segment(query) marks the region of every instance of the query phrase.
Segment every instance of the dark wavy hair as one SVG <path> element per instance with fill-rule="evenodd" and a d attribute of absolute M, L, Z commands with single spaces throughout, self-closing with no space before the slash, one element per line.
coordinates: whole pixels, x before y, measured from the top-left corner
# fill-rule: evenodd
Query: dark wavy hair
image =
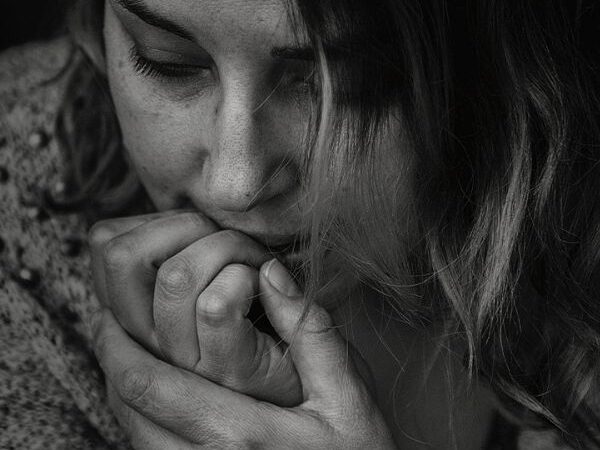
<path fill-rule="evenodd" d="M 563 437 L 576 447 L 600 447 L 600 303 L 597 297 L 600 290 L 600 197 L 600 117 L 598 39 L 599 8 L 593 2 L 577 1 L 524 2 L 517 0 L 467 2 L 455 23 L 463 23 L 462 60 L 456 60 L 457 87 L 466 104 L 456 129 L 462 144 L 450 151 L 448 163 L 468 168 L 463 177 L 445 180 L 442 190 L 467 201 L 463 206 L 471 219 L 465 239 L 464 228 L 447 226 L 453 222 L 442 217 L 443 230 L 432 249 L 440 256 L 440 264 L 457 259 L 464 265 L 440 278 L 448 296 L 466 307 L 463 314 L 471 319 L 474 350 L 479 369 L 501 395 L 515 405 L 522 405 L 562 431 Z M 461 252 L 444 256 L 444 247 L 452 241 L 461 243 Z"/>
<path fill-rule="evenodd" d="M 597 53 L 591 43 L 595 37 L 592 17 L 598 18 L 597 9 L 583 0 L 542 2 L 469 0 L 459 2 L 378 0 L 298 0 L 290 5 L 291 17 L 308 36 L 318 57 L 320 104 L 306 160 L 306 192 L 311 196 L 310 225 L 313 239 L 308 291 L 315 299 L 324 283 L 323 261 L 334 253 L 351 273 L 392 305 L 400 318 L 413 325 L 443 324 L 449 336 L 461 336 L 466 346 L 465 363 L 472 375 L 484 377 L 518 419 L 556 427 L 572 445 L 600 446 L 600 303 L 596 297 L 600 289 L 600 145 Z M 83 0 L 74 3 L 71 26 L 74 39 L 84 51 L 77 57 L 57 124 L 57 134 L 69 159 L 67 197 L 54 202 L 59 207 L 80 209 L 95 218 L 147 210 L 151 207 L 126 158 L 102 68 L 101 20 L 103 1 Z M 402 125 L 395 146 L 385 145 L 390 116 Z M 411 178 L 409 205 L 403 194 Z"/>

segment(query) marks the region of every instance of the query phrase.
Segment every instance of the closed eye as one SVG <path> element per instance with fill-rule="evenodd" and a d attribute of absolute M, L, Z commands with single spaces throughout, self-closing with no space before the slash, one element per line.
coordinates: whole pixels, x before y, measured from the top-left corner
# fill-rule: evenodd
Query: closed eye
<path fill-rule="evenodd" d="M 156 61 L 146 57 L 139 52 L 137 46 L 133 46 L 130 51 L 130 58 L 133 64 L 135 71 L 139 74 L 151 78 L 158 78 L 162 77 L 171 78 L 186 78 L 200 75 L 204 72 L 211 69 L 208 67 L 181 63 Z"/>

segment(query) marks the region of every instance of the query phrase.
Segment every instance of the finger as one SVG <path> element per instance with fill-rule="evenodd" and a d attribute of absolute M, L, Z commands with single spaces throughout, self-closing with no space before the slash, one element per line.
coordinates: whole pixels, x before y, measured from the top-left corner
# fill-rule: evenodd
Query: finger
<path fill-rule="evenodd" d="M 356 389 L 362 389 L 364 385 L 358 376 L 348 353 L 348 345 L 334 326 L 331 318 L 324 308 L 316 304 L 306 305 L 303 295 L 285 267 L 274 258 L 260 268 L 260 281 L 261 299 L 266 313 L 276 331 L 289 346 L 289 350 L 301 380 L 306 399 L 319 398 L 339 399 L 340 394 L 349 395 Z"/>
<path fill-rule="evenodd" d="M 192 442 L 202 444 L 219 443 L 228 444 L 247 441 L 267 442 L 268 433 L 264 430 L 278 426 L 273 413 L 267 405 L 217 385 L 195 374 L 172 366 L 154 357 L 128 336 L 109 310 L 103 310 L 100 317 L 96 318 L 94 335 L 95 351 L 100 365 L 119 398 L 127 405 L 154 423 Z"/>
<path fill-rule="evenodd" d="M 191 369 L 199 357 L 196 327 L 196 301 L 200 295 L 224 267 L 230 264 L 237 263 L 257 268 L 270 258 L 264 247 L 244 234 L 230 230 L 225 230 L 213 234 L 195 242 L 161 265 L 157 275 L 154 293 L 154 319 L 159 346 L 163 354 L 177 365 Z"/>
<path fill-rule="evenodd" d="M 120 426 L 125 433 L 132 447 L 137 450 L 192 450 L 193 446 L 190 442 L 185 440 L 157 425 L 125 404 L 120 398 L 110 383 L 107 383 L 107 389 L 108 403 L 112 411 Z"/>
<path fill-rule="evenodd" d="M 198 212 L 187 212 L 158 218 L 144 223 L 114 238 L 104 246 L 104 261 L 108 300 L 111 308 L 123 327 L 139 341 L 155 351 L 159 349 L 154 331 L 153 306 L 152 302 L 155 280 L 158 268 L 164 261 L 197 240 L 217 231 L 216 225 Z M 190 321 L 194 321 L 193 316 Z"/>
<path fill-rule="evenodd" d="M 104 246 L 115 237 L 127 232 L 140 225 L 154 219 L 175 214 L 184 211 L 173 210 L 155 213 L 100 221 L 94 224 L 90 229 L 88 233 L 88 238 L 91 254 L 91 267 L 94 286 L 99 301 L 102 306 L 108 306 L 106 298 L 106 289 L 103 254 Z"/>
<path fill-rule="evenodd" d="M 200 351 L 200 360 L 194 368 L 195 372 L 217 383 L 261 400 L 284 406 L 298 405 L 302 400 L 301 384 L 290 356 L 267 334 L 260 332 L 246 316 L 258 289 L 258 270 L 242 264 L 233 264 L 225 267 L 199 296 L 196 305 L 197 331 Z"/>
<path fill-rule="evenodd" d="M 196 316 L 197 336 L 200 353 L 200 359 L 195 366 L 194 371 L 218 383 L 236 389 L 235 371 L 233 365 L 244 367 L 251 363 L 256 349 L 252 323 L 246 317 L 258 288 L 258 270 L 242 264 L 230 264 L 223 268 L 215 278 L 199 296 L 196 305 Z"/>

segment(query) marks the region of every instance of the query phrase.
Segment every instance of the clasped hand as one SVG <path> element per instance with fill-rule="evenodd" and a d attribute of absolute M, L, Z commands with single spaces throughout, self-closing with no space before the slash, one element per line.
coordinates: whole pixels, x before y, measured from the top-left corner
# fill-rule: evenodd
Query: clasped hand
<path fill-rule="evenodd" d="M 95 353 L 106 378 L 110 407 L 136 449 L 254 448 L 323 448 L 338 449 L 361 448 L 395 448 L 383 418 L 349 356 L 348 345 L 333 325 L 330 315 L 318 305 L 311 305 L 300 327 L 296 326 L 304 310 L 303 295 L 283 265 L 271 257 L 264 247 L 242 233 L 218 229 L 212 222 L 196 212 L 171 211 L 148 215 L 103 221 L 94 226 L 90 233 L 94 282 L 99 299 L 105 307 L 93 320 Z M 260 300 L 269 320 L 284 342 L 277 342 L 270 336 L 261 332 L 245 317 L 254 298 Z"/>

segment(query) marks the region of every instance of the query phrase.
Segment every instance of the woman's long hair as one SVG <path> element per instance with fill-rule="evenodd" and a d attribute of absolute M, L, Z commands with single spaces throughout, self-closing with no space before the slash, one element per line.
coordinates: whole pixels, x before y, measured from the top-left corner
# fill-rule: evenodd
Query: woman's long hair
<path fill-rule="evenodd" d="M 448 226 L 452 221 L 441 219 L 445 232 L 439 233 L 430 248 L 440 267 L 455 258 L 457 271 L 444 273 L 439 279 L 448 297 L 465 307 L 464 314 L 471 318 L 466 331 L 471 335 L 479 372 L 484 374 L 499 393 L 514 404 L 523 405 L 554 426 L 575 446 L 600 446 L 600 303 L 597 298 L 600 285 L 600 253 L 597 248 L 600 236 L 600 112 L 598 55 L 597 51 L 599 10 L 592 2 L 574 1 L 527 2 L 511 0 L 467 2 L 459 15 L 467 32 L 462 48 L 463 64 L 456 64 L 457 84 L 468 106 L 455 130 L 463 137 L 464 153 L 450 152 L 451 159 L 470 166 L 468 176 L 460 185 L 450 183 L 450 193 L 468 192 L 472 221 L 459 253 L 446 255 L 447 242 L 457 242 L 465 228 Z"/>
<path fill-rule="evenodd" d="M 600 142 L 598 124 L 597 55 L 585 53 L 586 12 L 581 1 L 567 7 L 558 0 L 535 7 L 519 0 L 462 2 L 377 0 L 298 0 L 289 6 L 290 15 L 312 42 L 319 70 L 319 104 L 314 116 L 315 130 L 308 140 L 305 166 L 311 237 L 308 292 L 315 299 L 328 280 L 323 278 L 323 261 L 334 255 L 349 271 L 393 306 L 399 319 L 416 326 L 442 323 L 450 336 L 463 335 L 467 350 L 465 362 L 471 374 L 483 376 L 521 419 L 524 409 L 562 431 L 566 439 L 582 445 L 598 444 L 600 360 L 600 304 L 593 295 L 600 291 Z M 56 204 L 77 209 L 92 203 L 94 218 L 124 213 L 148 204 L 123 151 L 118 127 L 102 71 L 102 46 L 99 28 L 102 0 L 77 1 L 72 21 L 75 39 L 87 55 L 78 58 L 57 124 L 59 137 L 69 157 L 67 198 Z"/>
<path fill-rule="evenodd" d="M 438 2 L 404 2 L 382 0 L 374 2 L 346 1 L 341 9 L 339 2 L 299 1 L 299 11 L 320 55 L 323 85 L 321 130 L 310 158 L 310 194 L 313 201 L 312 236 L 317 236 L 311 267 L 315 294 L 327 280 L 318 281 L 326 255 L 335 252 L 364 283 L 371 285 L 394 305 L 399 317 L 414 323 L 443 320 L 448 334 L 461 333 L 467 345 L 466 364 L 471 374 L 484 377 L 518 418 L 533 425 L 556 427 L 574 446 L 600 445 L 600 303 L 596 297 L 600 289 L 600 144 L 597 53 L 587 43 L 598 41 L 588 34 L 596 9 L 579 1 L 566 6 L 563 2 L 483 1 L 442 4 Z M 378 136 L 388 136 L 387 119 L 392 115 L 401 125 L 396 147 L 384 146 Z M 413 201 L 406 202 L 407 188 Z"/>

